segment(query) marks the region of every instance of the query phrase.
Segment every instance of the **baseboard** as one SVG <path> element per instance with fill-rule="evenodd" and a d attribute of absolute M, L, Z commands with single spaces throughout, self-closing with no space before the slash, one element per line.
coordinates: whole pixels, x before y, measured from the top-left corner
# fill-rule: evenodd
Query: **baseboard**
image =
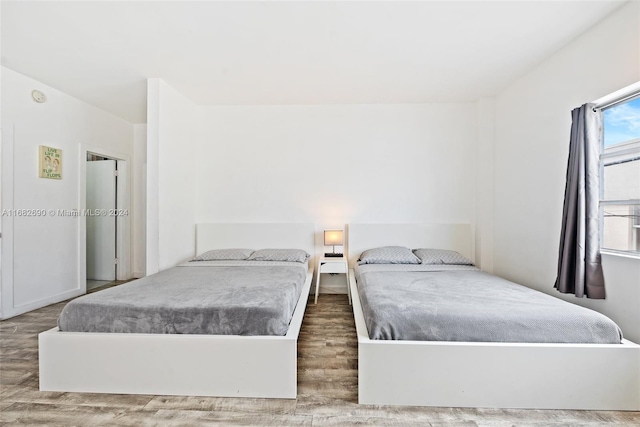
<path fill-rule="evenodd" d="M 320 294 L 347 294 L 347 290 L 345 286 L 330 286 L 332 285 L 326 286 L 321 284 L 319 291 Z"/>

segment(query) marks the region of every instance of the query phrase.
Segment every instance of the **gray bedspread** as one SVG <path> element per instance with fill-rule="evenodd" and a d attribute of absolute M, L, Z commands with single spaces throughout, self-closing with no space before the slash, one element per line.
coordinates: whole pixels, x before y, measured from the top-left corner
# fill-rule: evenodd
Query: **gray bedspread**
<path fill-rule="evenodd" d="M 358 290 L 370 339 L 392 340 L 546 343 L 621 343 L 622 334 L 618 326 L 604 315 L 486 273 L 472 266 L 424 265 L 362 265 L 355 268 Z"/>
<path fill-rule="evenodd" d="M 58 319 L 60 331 L 128 333 L 237 335 L 285 335 L 305 281 L 307 270 L 307 263 L 259 262 L 242 261 L 238 262 L 201 262 L 184 264 L 138 280 L 77 298 L 66 305 Z"/>

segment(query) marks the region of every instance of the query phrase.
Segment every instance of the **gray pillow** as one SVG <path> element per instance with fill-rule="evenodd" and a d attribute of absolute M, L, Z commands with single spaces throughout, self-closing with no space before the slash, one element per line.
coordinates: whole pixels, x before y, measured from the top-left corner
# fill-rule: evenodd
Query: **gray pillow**
<path fill-rule="evenodd" d="M 471 261 L 457 252 L 451 250 L 431 249 L 421 248 L 413 251 L 416 256 L 421 260 L 421 264 L 432 264 L 430 265 L 438 264 L 461 265 L 474 265 Z"/>
<path fill-rule="evenodd" d="M 217 249 L 205 252 L 192 260 L 193 261 L 204 261 L 227 260 L 245 260 L 249 258 L 254 251 L 251 249 Z"/>
<path fill-rule="evenodd" d="M 367 250 L 363 252 L 358 260 L 358 265 L 369 264 L 420 264 L 420 260 L 415 256 L 409 248 L 398 246 L 386 246 Z"/>
<path fill-rule="evenodd" d="M 303 263 L 311 256 L 303 250 L 297 249 L 261 249 L 254 252 L 247 260 L 266 261 L 274 261 L 297 262 Z"/>

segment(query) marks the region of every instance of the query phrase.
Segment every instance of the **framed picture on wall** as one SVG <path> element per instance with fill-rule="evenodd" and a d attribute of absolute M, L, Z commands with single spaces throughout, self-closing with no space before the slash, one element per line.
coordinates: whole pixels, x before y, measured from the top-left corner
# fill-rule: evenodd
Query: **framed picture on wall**
<path fill-rule="evenodd" d="M 63 150 L 46 146 L 39 146 L 39 178 L 62 179 L 62 151 Z"/>

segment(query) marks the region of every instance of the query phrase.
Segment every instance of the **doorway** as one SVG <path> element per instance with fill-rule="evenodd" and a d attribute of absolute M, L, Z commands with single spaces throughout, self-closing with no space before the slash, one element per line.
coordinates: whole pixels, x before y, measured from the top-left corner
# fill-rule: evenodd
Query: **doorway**
<path fill-rule="evenodd" d="M 117 197 L 118 173 L 116 160 L 108 157 L 93 153 L 87 153 L 86 180 L 86 208 L 85 212 L 86 224 L 86 271 L 87 291 L 108 285 L 116 280 L 118 256 L 117 249 L 117 214 L 118 210 Z"/>
<path fill-rule="evenodd" d="M 103 289 L 103 285 L 110 283 L 116 284 L 131 278 L 131 258 L 130 176 L 131 155 L 101 147 L 80 144 L 79 196 L 80 194 L 79 206 L 81 219 L 78 223 L 79 235 L 78 267 L 79 267 L 78 284 L 79 289 L 86 292 L 97 286 Z M 106 277 L 89 274 L 90 264 L 95 262 L 94 253 L 102 254 L 104 261 L 100 262 L 110 274 Z M 95 185 L 91 182 L 93 173 L 89 171 L 95 168 L 110 169 L 109 178 L 106 172 L 98 173 L 104 177 L 97 180 L 98 192 L 90 190 Z M 97 194 L 109 204 L 104 206 L 99 205 L 89 208 L 94 203 L 90 200 Z M 103 229 L 103 237 L 96 237 L 90 229 L 107 227 L 108 233 Z M 104 218 L 107 225 L 98 225 L 94 219 Z M 91 233 L 98 247 L 90 248 L 93 244 L 90 240 Z M 115 196 L 107 195 L 111 185 Z M 88 280 L 98 280 L 98 284 Z M 111 165 L 115 162 L 114 170 Z"/>

